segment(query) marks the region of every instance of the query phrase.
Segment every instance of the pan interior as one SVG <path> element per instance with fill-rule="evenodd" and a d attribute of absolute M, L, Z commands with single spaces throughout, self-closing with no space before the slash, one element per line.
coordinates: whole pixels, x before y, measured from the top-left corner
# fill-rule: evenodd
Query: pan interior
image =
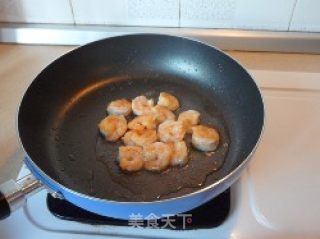
<path fill-rule="evenodd" d="M 52 178 L 67 187 L 79 192 L 101 198 L 119 201 L 152 201 L 161 198 L 169 198 L 196 191 L 213 183 L 230 173 L 249 155 L 259 138 L 263 122 L 263 106 L 261 97 L 252 79 L 242 67 L 221 52 L 200 43 L 176 37 L 153 35 L 135 35 L 108 39 L 87 45 L 56 60 L 39 75 L 26 92 L 19 111 L 19 132 L 23 146 L 36 165 Z M 217 153 L 209 157 L 195 151 L 191 151 L 191 161 L 188 167 L 171 169 L 161 174 L 154 174 L 147 172 L 140 172 L 134 175 L 125 174 L 119 171 L 115 162 L 118 144 L 106 144 L 98 134 L 97 124 L 106 115 L 105 110 L 107 103 L 114 99 L 125 98 L 131 99 L 141 94 L 156 98 L 160 91 L 167 91 L 177 96 L 182 105 L 178 112 L 189 109 L 198 110 L 201 114 L 201 122 L 218 128 L 223 138 Z M 114 173 L 122 177 L 113 177 Z M 206 164 L 210 159 L 213 164 Z M 214 173 L 207 176 L 209 171 Z"/>
<path fill-rule="evenodd" d="M 87 87 L 73 97 L 71 101 L 67 102 L 58 115 L 52 134 L 54 141 L 47 146 L 55 159 L 52 163 L 60 182 L 77 191 L 100 198 L 106 198 L 117 201 L 150 201 L 168 198 L 186 191 L 193 191 L 202 187 L 205 183 L 207 176 L 216 172 L 221 168 L 227 155 L 230 142 L 228 131 L 222 114 L 215 105 L 214 97 L 205 94 L 196 88 L 188 81 L 170 76 L 158 75 L 157 77 L 135 78 L 131 76 L 129 79 L 119 77 L 108 79 L 102 79 L 96 84 Z M 201 123 L 217 129 L 221 137 L 221 141 L 217 151 L 213 154 L 208 154 L 196 150 L 191 147 L 191 138 L 189 134 L 186 141 L 188 145 L 190 161 L 185 167 L 173 167 L 161 173 L 148 172 L 143 170 L 135 173 L 125 173 L 119 169 L 117 158 L 119 145 L 123 145 L 121 141 L 115 142 L 107 142 L 100 134 L 97 128 L 98 122 L 106 116 L 106 106 L 109 101 L 123 98 L 132 99 L 137 96 L 144 95 L 156 101 L 161 91 L 166 91 L 176 96 L 181 104 L 180 108 L 176 111 L 176 115 L 185 110 L 192 109 L 201 112 Z M 128 121 L 135 116 L 127 117 Z"/>
<path fill-rule="evenodd" d="M 88 96 L 84 101 L 89 100 L 91 97 L 93 102 L 102 102 L 96 105 L 94 111 L 91 104 L 87 104 L 90 108 L 91 115 L 87 116 L 93 120 L 87 120 L 87 126 L 84 122 L 83 128 L 92 128 L 92 138 L 96 135 L 96 145 L 95 150 L 96 158 L 91 158 L 89 161 L 84 158 L 82 164 L 87 164 L 86 168 L 90 171 L 92 177 L 88 187 L 88 193 L 92 194 L 99 197 L 120 201 L 150 201 L 170 197 L 172 193 L 176 193 L 183 189 L 195 190 L 203 186 L 208 175 L 220 169 L 228 152 L 229 138 L 223 117 L 215 105 L 214 101 L 193 88 L 182 83 L 183 79 L 175 79 L 169 76 L 160 76 L 156 78 L 132 79 L 124 81 L 120 80 L 106 85 L 97 91 Z M 114 143 L 106 142 L 102 136 L 97 132 L 96 123 L 105 116 L 105 110 L 106 102 L 110 102 L 118 97 L 131 99 L 139 95 L 144 95 L 155 100 L 161 91 L 169 92 L 177 96 L 182 106 L 175 113 L 177 115 L 184 110 L 193 109 L 201 112 L 201 122 L 209 126 L 217 128 L 221 136 L 221 141 L 220 146 L 214 154 L 206 154 L 193 149 L 191 146 L 191 139 L 190 134 L 187 138 L 187 143 L 190 150 L 189 154 L 190 160 L 188 164 L 184 167 L 175 167 L 161 173 L 155 173 L 144 171 L 129 174 L 122 172 L 119 168 L 117 161 L 118 148 L 122 142 Z M 79 119 L 64 118 L 65 130 L 60 132 L 71 132 L 61 136 L 65 139 L 72 135 L 72 122 Z M 73 110 L 83 113 L 85 109 L 82 105 L 77 105 Z M 71 113 L 70 116 L 74 117 L 78 113 Z M 62 152 L 68 149 L 59 149 L 58 152 Z M 77 131 L 77 126 L 73 130 Z"/>

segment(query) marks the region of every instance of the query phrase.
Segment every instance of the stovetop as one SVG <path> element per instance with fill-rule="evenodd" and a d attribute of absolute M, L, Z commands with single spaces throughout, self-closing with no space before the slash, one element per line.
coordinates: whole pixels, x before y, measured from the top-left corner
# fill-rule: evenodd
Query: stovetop
<path fill-rule="evenodd" d="M 228 189 L 208 202 L 190 211 L 178 214 L 179 215 L 168 215 L 160 219 L 154 214 L 150 214 L 144 218 L 139 214 L 131 214 L 128 220 L 122 220 L 104 216 L 101 216 L 78 207 L 65 200 L 52 197 L 49 193 L 47 196 L 47 206 L 50 212 L 57 217 L 62 220 L 72 221 L 77 222 L 94 225 L 109 225 L 125 227 L 130 226 L 136 228 L 149 228 L 158 229 L 183 230 L 211 229 L 220 226 L 226 219 L 230 210 L 230 189 Z"/>

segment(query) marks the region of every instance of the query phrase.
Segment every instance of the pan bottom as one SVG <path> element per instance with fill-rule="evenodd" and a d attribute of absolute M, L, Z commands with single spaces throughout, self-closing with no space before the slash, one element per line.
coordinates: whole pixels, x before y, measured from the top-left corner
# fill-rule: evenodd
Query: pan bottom
<path fill-rule="evenodd" d="M 56 166 L 62 168 L 61 173 L 58 178 L 67 186 L 80 192 L 100 198 L 118 201 L 151 201 L 174 197 L 195 191 L 207 185 L 207 176 L 218 173 L 223 164 L 228 151 L 230 141 L 228 131 L 222 114 L 214 99 L 214 95 L 209 95 L 198 89 L 188 81 L 169 77 L 159 77 L 155 78 L 151 78 L 110 81 L 110 83 L 104 84 L 84 95 L 65 113 L 58 130 L 56 132 L 59 138 L 63 138 L 64 142 L 56 142 L 55 149 L 57 159 Z M 192 109 L 200 112 L 201 123 L 216 128 L 220 133 L 221 141 L 217 151 L 212 154 L 206 154 L 193 149 L 190 145 L 190 138 L 186 139 L 190 150 L 190 162 L 183 168 L 175 167 L 159 174 L 145 171 L 130 174 L 122 172 L 116 162 L 118 148 L 122 142 L 113 143 L 107 142 L 98 134 L 97 123 L 106 116 L 105 109 L 107 102 L 121 98 L 131 99 L 139 95 L 144 95 L 155 100 L 161 91 L 165 91 L 175 95 L 179 100 L 182 106 L 175 112 L 177 116 L 181 111 Z M 210 183 L 214 182 L 214 176 Z"/>

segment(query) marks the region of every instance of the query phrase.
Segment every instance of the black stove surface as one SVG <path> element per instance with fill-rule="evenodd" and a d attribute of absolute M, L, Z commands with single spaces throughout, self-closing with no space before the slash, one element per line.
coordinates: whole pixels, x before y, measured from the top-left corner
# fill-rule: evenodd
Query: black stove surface
<path fill-rule="evenodd" d="M 208 202 L 190 211 L 166 218 L 158 219 L 156 220 L 151 217 L 146 220 L 144 220 L 136 215 L 132 215 L 133 217 L 128 220 L 121 220 L 98 215 L 80 208 L 67 201 L 54 198 L 49 194 L 47 196 L 47 205 L 50 212 L 57 217 L 61 219 L 96 225 L 106 225 L 127 226 L 151 228 L 163 228 L 175 230 L 180 230 L 185 229 L 185 230 L 209 228 L 213 228 L 222 224 L 228 216 L 230 209 L 230 189 L 227 190 Z"/>

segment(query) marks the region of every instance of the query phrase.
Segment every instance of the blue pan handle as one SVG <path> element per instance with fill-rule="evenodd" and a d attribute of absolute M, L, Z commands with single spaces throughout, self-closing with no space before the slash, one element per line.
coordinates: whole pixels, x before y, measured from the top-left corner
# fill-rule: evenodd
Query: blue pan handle
<path fill-rule="evenodd" d="M 0 185 L 0 220 L 7 218 L 14 211 L 24 205 L 26 198 L 32 195 L 37 192 L 43 188 L 41 182 L 36 179 L 30 174 L 24 177 L 17 181 L 10 180 Z"/>

